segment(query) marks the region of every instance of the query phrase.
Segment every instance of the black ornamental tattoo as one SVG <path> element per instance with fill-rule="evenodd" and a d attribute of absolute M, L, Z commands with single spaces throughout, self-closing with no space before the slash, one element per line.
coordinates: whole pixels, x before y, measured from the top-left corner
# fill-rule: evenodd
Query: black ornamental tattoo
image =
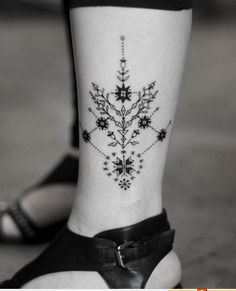
<path fill-rule="evenodd" d="M 86 143 L 91 145 L 104 159 L 102 168 L 106 175 L 114 180 L 121 189 L 126 190 L 130 188 L 133 181 L 142 173 L 144 166 L 144 155 L 160 142 L 163 142 L 167 136 L 167 132 L 171 122 L 170 120 L 165 128 L 157 129 L 152 123 L 152 118 L 160 109 L 157 103 L 158 90 L 156 88 L 156 82 L 154 81 L 141 89 L 136 91 L 132 90 L 132 87 L 129 82 L 130 78 L 130 72 L 127 66 L 127 60 L 125 57 L 125 37 L 121 36 L 121 51 L 120 67 L 117 73 L 117 77 L 118 83 L 113 91 L 107 91 L 95 83 L 92 83 L 92 88 L 90 94 L 93 103 L 93 107 L 87 109 L 94 117 L 94 128 L 90 130 L 85 128 L 80 124 L 83 140 Z M 139 145 L 143 132 L 149 130 L 151 143 L 145 148 L 138 152 L 136 150 L 136 146 Z M 106 147 L 103 146 L 99 147 L 96 143 L 96 139 L 93 140 L 93 134 L 97 131 L 103 135 Z M 106 154 L 106 148 L 112 148 L 112 153 Z"/>

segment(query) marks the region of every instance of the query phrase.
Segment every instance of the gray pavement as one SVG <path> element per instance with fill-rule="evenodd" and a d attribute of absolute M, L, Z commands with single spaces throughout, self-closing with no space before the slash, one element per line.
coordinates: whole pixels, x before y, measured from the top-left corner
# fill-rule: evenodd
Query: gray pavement
<path fill-rule="evenodd" d="M 164 184 L 164 197 L 165 205 L 169 212 L 172 223 L 177 229 L 176 248 L 183 262 L 184 287 L 189 288 L 205 287 L 210 288 L 236 288 L 235 270 L 236 266 L 236 224 L 235 220 L 236 192 L 236 142 L 235 127 L 236 123 L 235 78 L 236 65 L 235 60 L 236 43 L 235 36 L 235 21 L 230 17 L 223 18 L 202 24 L 195 23 L 177 115 L 176 124 L 168 159 Z M 5 7 L 5 15 L 0 8 L 0 82 L 0 199 L 10 201 L 17 197 L 20 191 L 37 180 L 59 157 L 66 148 L 69 134 L 68 128 L 71 120 L 71 102 L 69 65 L 63 23 L 60 15 L 19 5 L 18 9 Z M 33 247 L 0 245 L 0 281 L 8 277 L 21 266 L 37 255 L 44 246 Z"/>

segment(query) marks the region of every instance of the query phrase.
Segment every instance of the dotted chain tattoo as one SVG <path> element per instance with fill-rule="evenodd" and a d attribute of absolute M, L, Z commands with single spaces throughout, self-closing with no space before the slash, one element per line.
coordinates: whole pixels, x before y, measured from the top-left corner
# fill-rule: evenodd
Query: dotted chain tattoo
<path fill-rule="evenodd" d="M 153 82 L 138 91 L 132 91 L 131 87 L 128 83 L 130 76 L 127 67 L 127 61 L 125 57 L 125 37 L 121 36 L 121 51 L 120 68 L 117 72 L 117 78 L 120 83 L 113 92 L 106 93 L 105 89 L 92 82 L 92 89 L 90 92 L 91 97 L 95 106 L 96 111 L 89 107 L 88 111 L 95 117 L 95 123 L 94 128 L 90 130 L 84 129 L 80 122 L 80 125 L 84 142 L 89 144 L 100 154 L 104 157 L 103 169 L 107 176 L 112 178 L 119 186 L 122 190 L 128 190 L 131 186 L 132 181 L 136 179 L 142 172 L 144 161 L 143 156 L 157 144 L 164 141 L 167 135 L 167 131 L 171 123 L 170 120 L 166 128 L 157 130 L 152 124 L 152 118 L 160 109 L 158 106 L 151 108 L 152 103 L 156 101 L 158 92 L 155 88 L 157 82 Z M 107 154 L 95 144 L 95 140 L 93 140 L 93 132 L 99 131 L 107 137 L 109 141 L 107 146 L 114 149 L 111 154 Z M 135 146 L 140 144 L 139 138 L 145 130 L 151 130 L 154 139 L 150 145 L 138 154 L 135 150 Z M 136 126 L 131 130 L 131 125 Z"/>

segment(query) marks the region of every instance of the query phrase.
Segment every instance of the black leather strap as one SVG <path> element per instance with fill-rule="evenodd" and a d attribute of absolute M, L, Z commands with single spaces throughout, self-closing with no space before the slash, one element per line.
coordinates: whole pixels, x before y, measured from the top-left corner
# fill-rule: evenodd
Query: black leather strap
<path fill-rule="evenodd" d="M 37 226 L 22 208 L 18 202 L 14 202 L 7 207 L 3 212 L 1 216 L 5 214 L 9 215 L 17 226 L 21 232 L 22 236 L 19 240 L 25 243 L 36 244 L 46 242 L 53 239 L 59 233 L 66 223 L 65 219 L 62 220 L 47 226 L 41 227 Z M 1 237 L 1 241 L 7 242 L 11 242 L 18 241 L 15 239 L 10 240 L 12 238 L 4 235 Z M 0 229 L 0 235 L 1 233 L 1 227 Z M 2 218 L 0 216 L 0 221 Z"/>
<path fill-rule="evenodd" d="M 150 236 L 154 234 L 161 234 L 166 231 L 170 229 L 170 225 L 168 221 L 167 214 L 165 209 L 163 209 L 162 213 L 156 216 L 148 218 L 141 222 L 136 224 L 124 227 L 114 229 L 106 231 L 104 231 L 96 235 L 96 237 L 101 238 L 109 239 L 114 241 L 119 245 L 125 242 L 132 241 L 138 241 L 141 239 L 139 238 Z"/>
<path fill-rule="evenodd" d="M 112 241 L 106 240 L 107 245 L 104 249 L 104 245 L 105 239 L 92 238 L 92 244 L 88 243 L 92 246 L 88 254 L 88 263 L 94 266 L 95 270 L 100 270 L 102 264 L 102 269 L 106 268 L 106 265 L 111 266 L 119 266 L 123 268 L 127 268 L 129 264 L 136 260 L 143 258 L 150 255 L 153 251 L 157 249 L 158 244 L 162 243 L 164 239 L 168 241 L 171 245 L 174 240 L 174 230 L 170 230 L 160 234 L 156 234 L 145 238 L 140 241 L 135 242 L 133 241 L 129 241 L 120 245 L 118 245 Z"/>
<path fill-rule="evenodd" d="M 34 240 L 36 237 L 36 232 L 37 232 L 36 228 L 29 218 L 25 213 L 20 206 L 18 202 L 13 202 L 15 203 L 10 204 L 8 208 L 8 209 L 4 212 L 10 216 L 21 232 L 24 238 L 28 240 Z"/>
<path fill-rule="evenodd" d="M 148 9 L 152 9 L 171 10 L 176 11 L 186 9 L 191 9 L 193 6 L 193 1 L 191 0 L 69 0 L 71 9 L 72 8 L 81 7 L 102 6 L 108 6 L 129 7 L 144 8 Z"/>

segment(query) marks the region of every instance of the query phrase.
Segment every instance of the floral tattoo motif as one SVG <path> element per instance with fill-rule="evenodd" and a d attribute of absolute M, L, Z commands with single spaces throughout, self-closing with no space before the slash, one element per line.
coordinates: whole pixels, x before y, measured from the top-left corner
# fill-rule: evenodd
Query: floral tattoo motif
<path fill-rule="evenodd" d="M 90 142 L 91 138 L 90 134 L 87 130 L 83 130 L 82 137 L 83 135 L 83 139 L 86 143 Z"/>
<path fill-rule="evenodd" d="M 119 185 L 121 188 L 122 189 L 126 190 L 130 188 L 131 184 L 129 180 L 124 178 L 125 179 L 120 180 Z"/>
<path fill-rule="evenodd" d="M 127 68 L 127 60 L 125 57 L 125 48 L 124 50 L 125 37 L 121 36 L 122 55 L 120 61 L 120 68 L 117 72 L 117 78 L 120 83 L 116 87 L 114 91 L 106 92 L 105 89 L 92 82 L 92 90 L 89 92 L 96 109 L 88 108 L 89 112 L 95 117 L 95 126 L 91 131 L 84 129 L 81 123 L 82 135 L 84 142 L 90 144 L 104 158 L 103 169 L 107 176 L 113 178 L 120 188 L 126 191 L 131 187 L 131 183 L 142 173 L 144 161 L 143 156 L 159 142 L 163 142 L 167 136 L 167 131 L 171 123 L 171 120 L 166 127 L 158 130 L 152 126 L 152 118 L 159 110 L 158 106 L 152 107 L 151 105 L 157 100 L 158 90 L 155 89 L 156 81 L 152 82 L 138 91 L 133 91 L 128 82 L 130 78 L 129 71 Z M 111 154 L 107 154 L 102 150 L 93 142 L 92 135 L 98 129 L 109 140 L 107 146 L 115 149 Z M 136 153 L 135 146 L 140 144 L 139 138 L 145 130 L 149 130 L 153 133 L 154 141 L 140 152 Z"/>
<path fill-rule="evenodd" d="M 151 118 L 145 115 L 145 116 L 139 118 L 138 125 L 139 128 L 144 129 L 148 128 L 150 126 L 151 122 Z"/>
<path fill-rule="evenodd" d="M 104 119 L 106 118 L 101 117 L 99 118 L 98 118 L 96 122 L 97 126 L 100 130 L 104 130 L 108 129 L 109 125 L 108 120 L 108 118 Z"/>

